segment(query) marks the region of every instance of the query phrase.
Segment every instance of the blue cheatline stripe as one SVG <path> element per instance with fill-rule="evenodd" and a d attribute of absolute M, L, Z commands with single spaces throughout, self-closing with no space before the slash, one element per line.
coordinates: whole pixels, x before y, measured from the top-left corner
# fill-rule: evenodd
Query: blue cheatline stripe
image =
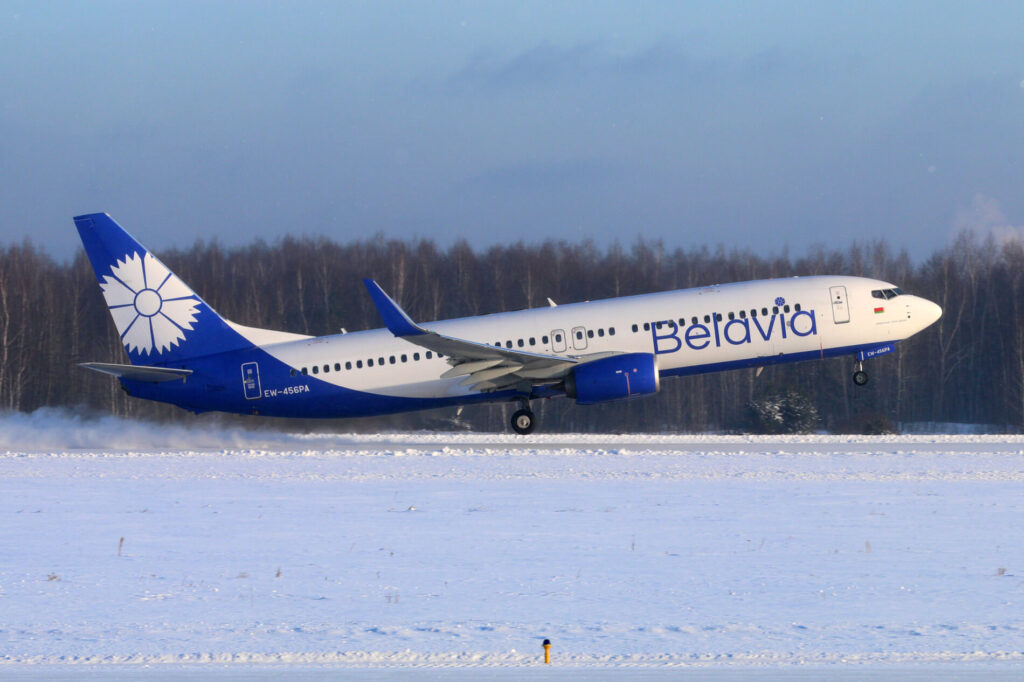
<path fill-rule="evenodd" d="M 171 382 L 159 384 L 122 379 L 132 396 L 167 402 L 195 412 L 219 411 L 247 414 L 255 410 L 265 416 L 305 418 L 337 418 L 381 415 L 468 404 L 507 401 L 518 395 L 513 390 L 466 396 L 432 397 L 412 397 L 390 396 L 338 386 L 309 375 L 291 375 L 292 367 L 271 356 L 260 348 L 205 357 L 186 363 L 195 373 L 184 382 Z M 264 396 L 271 390 L 278 389 L 278 398 L 263 397 L 258 400 L 245 399 L 243 383 L 238 379 L 239 366 L 249 362 L 258 362 Z M 309 391 L 287 396 L 281 395 L 280 389 L 308 385 Z M 545 391 L 536 397 L 546 397 L 552 393 Z"/>
<path fill-rule="evenodd" d="M 264 416 L 307 418 L 337 418 L 371 416 L 480 403 L 509 401 L 518 395 L 514 390 L 464 396 L 418 398 L 385 395 L 338 386 L 309 375 L 290 375 L 293 368 L 258 348 L 224 353 L 188 362 L 188 368 L 195 371 L 184 383 L 176 381 L 158 384 L 129 380 L 122 380 L 133 396 L 167 402 L 196 412 L 221 411 L 246 414 L 255 411 Z M 877 343 L 823 350 L 819 350 L 709 364 L 663 371 L 661 376 L 681 376 L 855 354 L 859 350 L 875 348 Z M 251 362 L 258 362 L 264 396 L 257 400 L 247 399 L 238 376 L 239 366 Z M 535 390 L 534 398 L 562 396 L 563 392 L 552 387 L 542 387 Z M 308 385 L 309 391 L 287 396 L 280 393 L 282 388 Z M 267 397 L 267 392 L 277 389 L 279 397 Z"/>

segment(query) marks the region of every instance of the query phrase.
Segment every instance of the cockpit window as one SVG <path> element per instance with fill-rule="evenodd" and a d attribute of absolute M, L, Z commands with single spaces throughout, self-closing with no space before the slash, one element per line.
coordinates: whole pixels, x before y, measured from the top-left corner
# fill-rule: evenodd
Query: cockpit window
<path fill-rule="evenodd" d="M 890 299 L 905 293 L 901 288 L 891 288 L 893 289 L 873 290 L 871 293 L 874 298 L 885 299 Z"/>

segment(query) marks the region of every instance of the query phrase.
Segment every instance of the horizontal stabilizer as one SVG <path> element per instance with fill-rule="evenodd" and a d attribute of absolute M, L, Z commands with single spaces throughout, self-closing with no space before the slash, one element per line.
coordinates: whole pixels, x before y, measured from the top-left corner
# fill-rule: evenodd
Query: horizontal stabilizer
<path fill-rule="evenodd" d="M 96 371 L 125 379 L 157 383 L 178 380 L 184 380 L 194 372 L 192 370 L 145 366 L 139 366 L 109 363 L 89 362 L 87 363 L 79 363 L 79 366 Z"/>

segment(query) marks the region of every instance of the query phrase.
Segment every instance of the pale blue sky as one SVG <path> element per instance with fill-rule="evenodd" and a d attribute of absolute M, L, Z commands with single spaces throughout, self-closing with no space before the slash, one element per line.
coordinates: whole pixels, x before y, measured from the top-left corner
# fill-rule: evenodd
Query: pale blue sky
<path fill-rule="evenodd" d="M 462 236 L 478 247 L 519 240 L 594 238 L 598 244 L 660 238 L 670 247 L 720 243 L 776 252 L 883 237 L 923 258 L 960 226 L 1024 226 L 1024 3 L 832 2 L 711 3 L 345 2 L 0 2 L 0 244 L 30 237 L 61 258 L 78 248 L 71 215 L 105 210 L 154 250 L 214 237 L 229 245 L 293 234 L 324 234 L 341 241 L 378 232 L 390 237 L 431 236 L 443 246 Z"/>

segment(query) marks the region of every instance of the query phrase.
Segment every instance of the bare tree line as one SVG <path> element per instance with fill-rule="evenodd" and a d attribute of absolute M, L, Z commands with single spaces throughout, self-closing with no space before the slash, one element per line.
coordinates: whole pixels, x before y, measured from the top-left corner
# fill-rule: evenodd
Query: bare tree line
<path fill-rule="evenodd" d="M 741 429 L 747 403 L 772 391 L 797 389 L 817 405 L 824 429 L 856 431 L 864 420 L 881 415 L 896 422 L 972 422 L 1016 431 L 1024 429 L 1024 245 L 1019 241 L 998 243 L 965 233 L 918 265 L 881 242 L 856 244 L 844 249 L 817 248 L 803 256 L 765 255 L 725 248 L 669 249 L 657 241 L 600 249 L 588 242 L 522 243 L 476 251 L 463 241 L 441 250 L 430 240 L 400 241 L 379 238 L 342 244 L 323 238 L 286 238 L 274 244 L 259 242 L 232 249 L 208 242 L 161 254 L 161 258 L 221 314 L 241 324 L 318 335 L 382 326 L 360 279 L 374 276 L 416 319 L 425 321 L 546 305 L 547 297 L 563 303 L 741 280 L 821 274 L 853 274 L 884 279 L 939 303 L 946 312 L 937 324 L 899 347 L 898 352 L 869 362 L 872 382 L 861 390 L 850 382 L 851 358 L 767 368 L 760 374 L 746 370 L 667 380 L 658 396 L 623 403 L 581 407 L 567 400 L 542 401 L 534 406 L 548 431 L 691 431 Z M 82 361 L 128 362 L 84 253 L 62 264 L 28 242 L 0 248 L 0 409 L 30 411 L 43 406 L 80 406 L 119 414 L 178 419 L 187 414 L 178 408 L 126 398 L 115 381 L 76 367 Z M 332 424 L 340 429 L 470 427 L 485 430 L 504 429 L 506 405 L 470 407 L 456 420 L 454 409 Z"/>

